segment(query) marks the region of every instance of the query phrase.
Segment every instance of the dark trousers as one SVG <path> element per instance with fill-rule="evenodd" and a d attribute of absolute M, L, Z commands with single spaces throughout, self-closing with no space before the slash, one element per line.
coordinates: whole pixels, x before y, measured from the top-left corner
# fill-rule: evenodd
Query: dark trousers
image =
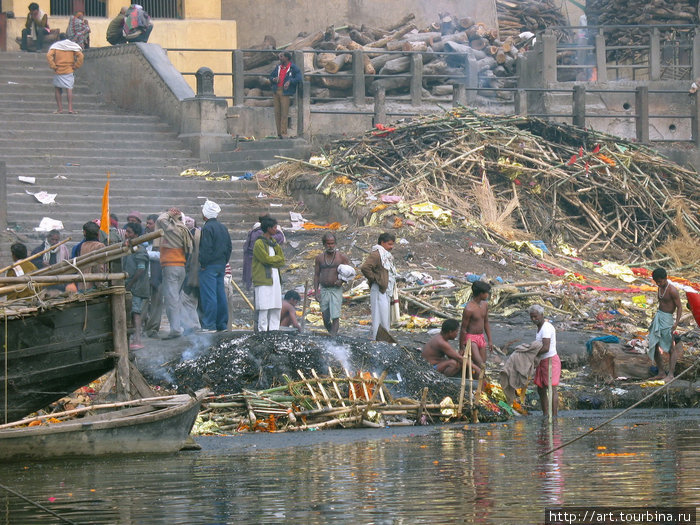
<path fill-rule="evenodd" d="M 36 50 L 40 52 L 43 47 L 44 40 L 47 35 L 46 30 L 42 27 L 35 24 L 35 30 L 37 38 L 36 43 Z M 21 48 L 23 50 L 28 51 L 28 38 L 31 33 L 31 29 L 26 28 L 22 30 L 21 39 L 22 39 Z"/>
<path fill-rule="evenodd" d="M 228 307 L 224 284 L 225 263 L 219 265 L 211 265 L 199 270 L 199 281 L 200 305 L 203 313 L 201 321 L 202 327 L 204 329 L 226 330 L 228 322 Z"/>
<path fill-rule="evenodd" d="M 151 285 L 151 296 L 143 325 L 145 333 L 153 332 L 157 333 L 160 329 L 163 306 L 163 297 L 162 284 L 157 287 Z"/>

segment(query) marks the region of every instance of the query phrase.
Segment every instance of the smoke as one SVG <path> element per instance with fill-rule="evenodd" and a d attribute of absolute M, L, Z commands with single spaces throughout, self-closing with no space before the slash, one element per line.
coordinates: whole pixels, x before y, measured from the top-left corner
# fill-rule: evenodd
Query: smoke
<path fill-rule="evenodd" d="M 348 345 L 339 343 L 339 342 L 331 340 L 321 341 L 320 345 L 325 351 L 336 359 L 349 374 L 354 373 L 350 360 L 350 355 L 351 349 Z"/>

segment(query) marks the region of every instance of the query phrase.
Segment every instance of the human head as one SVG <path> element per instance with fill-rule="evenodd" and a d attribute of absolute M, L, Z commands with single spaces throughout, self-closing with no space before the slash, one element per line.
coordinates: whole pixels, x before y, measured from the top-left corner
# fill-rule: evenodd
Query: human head
<path fill-rule="evenodd" d="M 481 297 L 482 300 L 486 299 L 491 290 L 491 285 L 488 283 L 480 280 L 476 281 L 472 284 L 472 295 L 476 300 L 481 294 L 486 294 L 486 297 Z"/>
<path fill-rule="evenodd" d="M 110 216 L 110 226 L 117 227 L 119 222 L 118 218 L 115 213 L 110 213 L 109 218 Z"/>
<path fill-rule="evenodd" d="M 75 17 L 78 18 L 82 19 L 84 15 L 85 14 L 81 11 L 77 11 L 75 14 Z"/>
<path fill-rule="evenodd" d="M 128 9 L 128 7 L 122 7 L 119 14 L 121 15 L 125 15 Z"/>
<path fill-rule="evenodd" d="M 445 338 L 450 339 L 454 339 L 457 335 L 459 327 L 459 322 L 454 319 L 446 319 L 442 324 L 441 333 Z"/>
<path fill-rule="evenodd" d="M 37 11 L 39 10 L 39 6 L 38 3 L 33 2 L 29 4 L 28 8 L 30 12 Z"/>
<path fill-rule="evenodd" d="M 146 223 L 146 231 L 151 232 L 155 231 L 156 223 L 158 216 L 157 214 L 151 214 L 147 216 Z"/>
<path fill-rule="evenodd" d="M 196 227 L 196 222 L 194 218 L 188 216 L 184 216 L 183 219 L 184 225 L 185 223 L 186 228 L 190 229 L 190 230 Z"/>
<path fill-rule="evenodd" d="M 83 225 L 83 233 L 86 241 L 98 241 L 99 237 L 100 226 L 94 222 L 90 221 Z"/>
<path fill-rule="evenodd" d="M 296 305 L 301 299 L 300 295 L 295 291 L 293 290 L 289 290 L 289 291 L 285 293 L 284 299 L 294 305 Z"/>
<path fill-rule="evenodd" d="M 291 61 L 292 57 L 292 53 L 288 51 L 284 51 L 279 54 L 279 59 L 282 64 L 285 65 Z"/>
<path fill-rule="evenodd" d="M 68 38 L 67 34 L 62 32 L 62 33 L 59 34 L 59 41 L 68 39 Z"/>
<path fill-rule="evenodd" d="M 27 256 L 27 249 L 25 245 L 19 242 L 12 244 L 10 248 L 12 256 L 14 261 L 25 259 Z"/>
<path fill-rule="evenodd" d="M 130 240 L 135 238 L 141 235 L 143 230 L 141 224 L 136 222 L 129 222 L 124 226 L 125 232 L 125 238 Z"/>
<path fill-rule="evenodd" d="M 395 241 L 395 236 L 390 233 L 386 232 L 379 235 L 378 240 L 378 244 L 388 251 L 390 251 L 393 249 Z"/>
<path fill-rule="evenodd" d="M 658 285 L 664 285 L 667 279 L 667 271 L 663 268 L 659 267 L 652 271 L 652 278 L 654 282 Z"/>
<path fill-rule="evenodd" d="M 335 234 L 328 232 L 330 233 L 325 233 L 322 237 L 322 243 L 325 248 L 327 252 L 334 252 L 336 247 L 336 238 Z"/>
<path fill-rule="evenodd" d="M 531 320 L 535 324 L 540 327 L 544 320 L 544 309 L 540 304 L 536 304 L 531 306 L 528 310 Z"/>
<path fill-rule="evenodd" d="M 61 234 L 59 230 L 54 229 L 47 233 L 46 239 L 49 244 L 50 245 L 54 245 L 61 241 Z"/>
<path fill-rule="evenodd" d="M 261 217 L 262 220 L 260 221 L 261 225 L 261 229 L 263 233 L 274 234 L 276 232 L 277 220 L 269 216 Z"/>
<path fill-rule="evenodd" d="M 182 213 L 178 208 L 172 207 L 167 212 L 169 216 L 175 220 L 181 220 L 182 216 Z"/>
<path fill-rule="evenodd" d="M 219 205 L 213 201 L 206 200 L 202 208 L 202 213 L 206 221 L 207 220 L 212 219 L 217 217 L 221 211 L 221 209 Z"/>
<path fill-rule="evenodd" d="M 136 222 L 140 224 L 142 224 L 142 218 L 141 214 L 137 211 L 131 211 L 127 216 L 127 222 Z"/>

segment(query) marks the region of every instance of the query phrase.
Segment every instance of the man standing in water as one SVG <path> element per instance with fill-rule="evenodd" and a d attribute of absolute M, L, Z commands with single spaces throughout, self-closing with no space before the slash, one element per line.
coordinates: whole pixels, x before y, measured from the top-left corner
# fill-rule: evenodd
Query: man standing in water
<path fill-rule="evenodd" d="M 325 233 L 322 238 L 324 252 L 318 255 L 315 260 L 314 279 L 313 285 L 321 308 L 324 325 L 328 332 L 333 336 L 337 335 L 339 327 L 339 319 L 341 314 L 343 283 L 338 274 L 338 267 L 342 264 L 347 265 L 351 264 L 347 256 L 336 249 L 336 236 L 332 233 Z"/>
<path fill-rule="evenodd" d="M 648 341 L 648 356 L 655 362 L 659 372 L 653 379 L 657 380 L 664 379 L 666 383 L 674 378 L 674 370 L 678 357 L 678 351 L 673 339 L 673 333 L 677 328 L 682 315 L 682 305 L 678 290 L 668 281 L 666 269 L 656 268 L 652 273 L 652 279 L 658 287 L 657 295 L 659 306 L 649 330 Z M 670 353 L 668 375 L 664 371 L 663 361 L 661 355 L 662 351 Z"/>
<path fill-rule="evenodd" d="M 550 366 L 551 370 L 552 417 L 556 419 L 558 411 L 558 397 L 557 388 L 561 373 L 561 362 L 556 349 L 556 331 L 553 325 L 544 319 L 544 308 L 540 305 L 532 305 L 529 309 L 530 318 L 537 328 L 536 340 L 541 342 L 542 346 L 536 357 L 538 363 L 535 372 L 534 382 L 536 385 L 544 417 L 548 418 L 549 408 L 548 389 L 550 378 Z"/>

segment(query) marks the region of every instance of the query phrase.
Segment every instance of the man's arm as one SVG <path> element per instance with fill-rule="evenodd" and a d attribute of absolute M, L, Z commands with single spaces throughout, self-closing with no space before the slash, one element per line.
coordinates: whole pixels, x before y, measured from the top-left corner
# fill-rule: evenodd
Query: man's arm
<path fill-rule="evenodd" d="M 542 346 L 541 350 L 537 353 L 538 356 L 544 354 L 548 352 L 550 348 L 551 339 L 549 338 L 543 338 L 542 341 Z"/>
<path fill-rule="evenodd" d="M 294 307 L 290 307 L 289 310 L 289 318 L 292 326 L 295 327 L 300 333 L 302 330 L 296 314 L 296 310 Z"/>
<path fill-rule="evenodd" d="M 471 322 L 472 312 L 466 305 L 463 312 L 459 335 L 459 347 L 460 351 L 464 350 L 466 346 L 466 338 L 467 328 Z"/>
<path fill-rule="evenodd" d="M 676 320 L 672 328 L 672 331 L 675 331 L 681 319 L 682 313 L 682 304 L 680 299 L 680 295 L 677 289 L 671 285 L 672 291 L 672 296 L 674 304 L 676 308 Z"/>
<path fill-rule="evenodd" d="M 74 69 L 76 69 L 80 68 L 83 64 L 84 60 L 84 56 L 82 52 L 77 52 L 77 50 L 74 54 L 74 59 L 75 57 L 74 64 Z"/>
<path fill-rule="evenodd" d="M 47 60 L 49 65 L 51 69 L 55 71 L 57 67 L 56 68 L 55 59 L 55 49 L 51 49 L 47 54 Z"/>
<path fill-rule="evenodd" d="M 455 360 L 459 363 L 461 363 L 463 358 L 457 351 L 455 351 L 447 341 L 442 341 L 438 344 L 440 345 L 440 350 L 448 357 Z"/>
<path fill-rule="evenodd" d="M 318 255 L 315 259 L 314 268 L 313 289 L 317 295 L 316 299 L 320 300 L 319 288 L 320 274 L 320 261 Z"/>
<path fill-rule="evenodd" d="M 485 307 L 484 324 L 484 331 L 486 335 L 487 339 L 488 347 L 487 351 L 491 352 L 492 348 L 492 339 L 489 320 L 488 315 L 488 303 Z"/>

